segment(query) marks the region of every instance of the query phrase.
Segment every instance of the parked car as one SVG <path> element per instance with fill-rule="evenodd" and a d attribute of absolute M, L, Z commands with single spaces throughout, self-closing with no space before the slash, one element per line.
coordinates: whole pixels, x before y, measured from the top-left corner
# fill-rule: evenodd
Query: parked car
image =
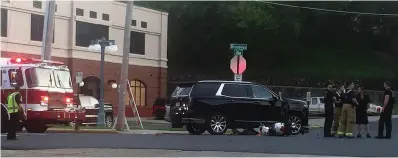
<path fill-rule="evenodd" d="M 308 106 L 305 101 L 282 98 L 265 86 L 249 82 L 221 81 L 197 81 L 195 82 L 180 83 L 171 95 L 171 111 L 170 109 L 171 123 L 173 128 L 180 128 L 185 125 L 188 132 L 192 134 L 202 134 L 207 130 L 210 134 L 217 135 L 224 134 L 228 128 L 241 128 L 246 129 L 253 128 L 257 128 L 262 124 L 273 124 L 277 122 L 290 122 L 294 123 L 298 126 L 297 130 L 293 131 L 293 135 L 303 131 L 308 132 Z"/>
<path fill-rule="evenodd" d="M 99 110 L 99 103 L 97 99 L 91 96 L 89 96 L 79 95 L 80 103 L 83 109 L 84 108 L 85 110 L 86 118 L 84 122 L 81 124 L 90 125 L 96 125 L 97 123 L 98 114 Z M 106 103 L 104 103 L 105 119 L 105 126 L 108 127 L 112 127 L 114 120 L 113 108 L 112 104 Z M 70 124 L 73 126 L 74 126 L 74 124 Z"/>
<path fill-rule="evenodd" d="M 325 113 L 325 109 L 324 98 L 322 97 L 311 97 L 310 106 L 309 104 L 309 109 L 310 115 L 323 115 Z M 381 113 L 381 111 L 382 107 L 372 103 L 370 103 L 369 108 L 367 111 L 368 114 L 371 115 L 377 115 Z"/>
<path fill-rule="evenodd" d="M 325 110 L 324 97 L 311 97 L 311 99 L 309 105 L 309 111 L 310 115 L 317 115 L 324 114 L 325 112 Z"/>
<path fill-rule="evenodd" d="M 165 117 L 166 111 L 166 107 L 165 107 L 168 102 L 168 99 L 166 98 L 156 98 L 156 99 L 153 105 L 153 110 L 152 112 L 155 117 L 155 119 L 159 120 L 163 120 Z"/>

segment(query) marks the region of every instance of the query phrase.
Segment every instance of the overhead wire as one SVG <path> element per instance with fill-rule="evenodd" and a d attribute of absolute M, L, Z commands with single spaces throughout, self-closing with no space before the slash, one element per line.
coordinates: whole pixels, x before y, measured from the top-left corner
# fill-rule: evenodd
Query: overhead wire
<path fill-rule="evenodd" d="M 281 6 L 295 8 L 306 9 L 310 10 L 314 10 L 328 12 L 340 13 L 349 14 L 365 15 L 378 16 L 391 16 L 398 17 L 398 14 L 387 14 L 381 13 L 365 12 L 361 12 L 347 11 L 337 10 L 327 9 L 319 8 L 309 7 L 293 5 L 278 3 L 271 2 L 267 1 L 258 1 L 260 2 L 268 4 Z"/>

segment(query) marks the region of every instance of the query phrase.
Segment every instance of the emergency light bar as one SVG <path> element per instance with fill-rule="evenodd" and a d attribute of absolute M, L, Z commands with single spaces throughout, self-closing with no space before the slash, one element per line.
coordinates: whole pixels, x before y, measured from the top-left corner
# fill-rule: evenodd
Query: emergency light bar
<path fill-rule="evenodd" d="M 46 60 L 36 59 L 32 59 L 18 58 L 14 58 L 10 60 L 10 63 L 13 64 L 36 64 L 45 63 L 55 65 L 64 65 L 64 63 L 63 62 L 55 61 Z"/>

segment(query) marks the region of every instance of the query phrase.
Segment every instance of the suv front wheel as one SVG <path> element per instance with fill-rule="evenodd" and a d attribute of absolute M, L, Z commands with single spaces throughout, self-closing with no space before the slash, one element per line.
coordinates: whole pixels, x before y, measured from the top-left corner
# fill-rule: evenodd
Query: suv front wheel
<path fill-rule="evenodd" d="M 206 130 L 205 126 L 204 125 L 196 124 L 187 124 L 186 127 L 187 130 L 190 134 L 197 135 L 203 134 Z"/>
<path fill-rule="evenodd" d="M 290 114 L 287 121 L 289 123 L 293 123 L 295 124 L 297 128 L 293 129 L 292 130 L 292 134 L 295 135 L 299 133 L 301 129 L 302 120 L 302 116 L 299 114 L 292 113 L 294 114 Z"/>
<path fill-rule="evenodd" d="M 220 135 L 224 134 L 227 130 L 228 120 L 226 116 L 221 114 L 216 114 L 212 116 L 211 116 L 209 120 L 208 121 L 208 128 L 207 130 L 210 134 L 215 135 Z"/>

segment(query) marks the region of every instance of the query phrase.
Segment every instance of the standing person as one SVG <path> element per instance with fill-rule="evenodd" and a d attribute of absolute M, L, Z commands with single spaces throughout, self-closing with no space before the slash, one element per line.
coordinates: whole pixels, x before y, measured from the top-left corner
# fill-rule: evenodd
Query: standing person
<path fill-rule="evenodd" d="M 7 98 L 7 110 L 10 116 L 10 118 L 8 122 L 8 129 L 7 140 L 17 140 L 16 134 L 18 127 L 20 119 L 20 115 L 19 110 L 23 110 L 22 109 L 20 105 L 22 102 L 22 97 L 20 94 L 20 89 L 19 87 L 15 87 L 15 92 L 10 94 Z"/>
<path fill-rule="evenodd" d="M 356 95 L 354 91 L 354 83 L 352 83 L 352 84 L 348 86 L 348 90 L 345 94 L 343 100 L 343 104 L 342 111 L 339 124 L 338 133 L 339 137 L 341 138 L 345 136 L 345 137 L 349 138 L 353 138 L 353 129 L 355 121 L 355 108 L 358 104 L 357 100 L 356 99 Z"/>
<path fill-rule="evenodd" d="M 384 105 L 383 105 L 381 114 L 379 120 L 378 134 L 375 138 L 379 139 L 383 139 L 383 138 L 387 139 L 391 139 L 392 125 L 392 115 L 394 100 L 394 96 L 393 98 L 392 92 L 389 81 L 385 81 L 387 82 L 384 82 L 384 86 L 385 90 L 384 95 Z M 385 138 L 383 135 L 384 135 L 383 129 L 384 131 L 384 124 L 386 127 L 386 134 Z"/>
<path fill-rule="evenodd" d="M 326 93 L 324 97 L 325 105 L 325 113 L 324 130 L 324 137 L 332 137 L 331 132 L 331 130 L 333 122 L 333 118 L 334 114 L 333 109 L 334 102 L 336 98 L 335 98 L 333 90 L 333 86 L 332 83 L 328 83 Z"/>
<path fill-rule="evenodd" d="M 368 120 L 367 111 L 369 107 L 370 100 L 369 96 L 364 93 L 364 87 L 360 86 L 358 90 L 358 94 L 356 98 L 359 104 L 359 105 L 356 109 L 356 123 L 358 134 L 357 133 L 357 138 L 358 138 L 362 137 L 361 132 L 361 128 L 364 128 L 366 132 L 366 136 L 367 138 L 371 138 L 368 127 Z"/>
<path fill-rule="evenodd" d="M 335 105 L 334 110 L 334 123 L 333 123 L 331 135 L 334 136 L 336 133 L 338 129 L 339 125 L 340 118 L 343 105 L 342 102 L 342 97 L 344 94 L 344 86 L 337 85 L 337 91 L 336 89 L 335 96 L 336 100 L 334 104 Z"/>

